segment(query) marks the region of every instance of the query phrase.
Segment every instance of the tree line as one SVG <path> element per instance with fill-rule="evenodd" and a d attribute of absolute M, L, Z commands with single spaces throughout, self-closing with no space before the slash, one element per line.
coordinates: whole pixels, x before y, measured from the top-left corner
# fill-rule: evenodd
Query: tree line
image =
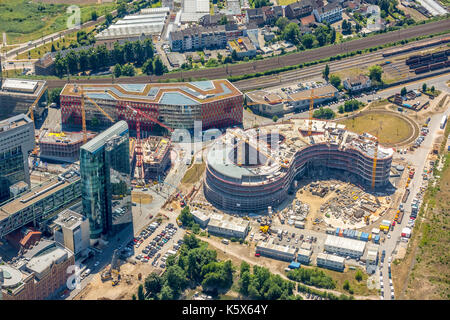
<path fill-rule="evenodd" d="M 128 63 L 132 63 L 135 67 L 146 67 L 142 70 L 147 74 L 152 74 L 161 75 L 168 70 L 163 64 L 159 57 L 154 58 L 154 48 L 150 39 L 146 39 L 142 41 L 126 42 L 123 44 L 115 43 L 113 50 L 108 50 L 105 45 L 99 46 L 77 51 L 71 49 L 64 57 L 58 52 L 55 58 L 55 72 L 57 76 L 61 78 L 66 74 L 75 74 L 79 72 L 84 72 L 89 70 L 95 72 L 108 68 L 114 65 L 124 66 Z M 124 74 L 131 72 L 130 67 L 126 67 Z M 123 75 L 121 71 L 119 75 Z"/>
<path fill-rule="evenodd" d="M 180 298 L 186 288 L 195 288 L 201 284 L 203 291 L 217 296 L 219 290 L 228 290 L 231 286 L 233 282 L 233 266 L 230 260 L 224 261 L 218 261 L 216 251 L 207 248 L 207 243 L 201 241 L 192 234 L 184 236 L 184 243 L 180 248 L 178 256 L 171 256 L 166 260 L 167 269 L 162 277 L 153 272 L 145 280 L 144 285 L 138 288 L 137 298 L 140 300 L 175 300 Z M 132 299 L 136 299 L 135 295 Z"/>

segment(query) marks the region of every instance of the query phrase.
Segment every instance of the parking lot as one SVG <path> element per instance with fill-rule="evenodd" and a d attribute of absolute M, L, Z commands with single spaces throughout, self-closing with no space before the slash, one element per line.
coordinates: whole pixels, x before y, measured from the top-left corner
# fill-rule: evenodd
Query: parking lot
<path fill-rule="evenodd" d="M 166 267 L 166 261 L 169 256 L 176 254 L 183 242 L 182 237 L 182 232 L 172 223 L 162 225 L 157 222 L 153 222 L 141 232 L 139 236 L 136 237 L 127 245 L 130 249 L 134 244 L 135 248 L 135 254 L 134 259 L 143 263 L 151 263 L 153 267 L 158 267 L 162 269 Z M 153 234 L 155 235 L 150 239 Z"/>

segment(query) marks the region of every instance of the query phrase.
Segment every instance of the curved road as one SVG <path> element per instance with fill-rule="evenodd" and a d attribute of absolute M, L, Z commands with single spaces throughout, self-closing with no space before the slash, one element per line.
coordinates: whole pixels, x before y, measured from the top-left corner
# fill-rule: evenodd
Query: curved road
<path fill-rule="evenodd" d="M 293 65 L 326 58 L 332 56 L 358 50 L 385 44 L 418 36 L 428 35 L 450 30 L 450 19 L 439 21 L 395 31 L 358 39 L 340 44 L 318 48 L 293 54 L 282 56 L 251 62 L 225 66 L 218 68 L 184 71 L 156 76 L 140 76 L 120 79 L 120 83 L 142 83 L 157 82 L 158 80 L 180 78 L 198 78 L 215 79 L 266 71 L 286 66 Z M 96 83 L 101 83 L 110 82 L 111 78 L 103 78 L 99 79 L 95 79 L 71 80 L 71 82 Z M 61 87 L 67 82 L 66 78 L 56 80 L 48 80 L 48 84 L 50 88 Z"/>

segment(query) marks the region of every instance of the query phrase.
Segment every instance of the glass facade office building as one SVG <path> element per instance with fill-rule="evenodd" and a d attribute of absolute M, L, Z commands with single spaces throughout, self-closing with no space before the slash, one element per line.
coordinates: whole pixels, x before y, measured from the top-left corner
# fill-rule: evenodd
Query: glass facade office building
<path fill-rule="evenodd" d="M 120 121 L 81 147 L 80 158 L 83 214 L 89 219 L 90 231 L 90 239 L 97 239 L 104 235 L 112 235 L 132 223 L 131 202 L 131 185 L 129 153 L 129 135 L 128 126 L 125 121 Z"/>

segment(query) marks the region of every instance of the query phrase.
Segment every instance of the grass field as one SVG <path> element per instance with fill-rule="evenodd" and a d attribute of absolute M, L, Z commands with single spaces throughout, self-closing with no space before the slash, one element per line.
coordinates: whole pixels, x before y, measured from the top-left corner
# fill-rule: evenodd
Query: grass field
<path fill-rule="evenodd" d="M 199 180 L 205 169 L 206 164 L 203 160 L 202 163 L 197 164 L 193 164 L 189 170 L 186 173 L 182 179 L 181 182 L 187 184 L 191 184 L 195 183 Z"/>
<path fill-rule="evenodd" d="M 0 0 L 0 19 L 3 23 L 0 26 L 0 32 L 6 32 L 8 44 L 24 43 L 30 40 L 34 40 L 46 35 L 54 33 L 63 30 L 67 28 L 67 21 L 71 14 L 65 12 L 70 5 L 65 4 L 41 3 L 24 0 Z M 115 9 L 116 4 L 112 3 L 99 4 L 95 3 L 90 3 L 86 4 L 82 1 L 78 1 L 81 11 L 81 23 L 91 20 L 91 14 L 94 10 L 100 16 Z"/>
<path fill-rule="evenodd" d="M 278 0 L 277 3 L 278 1 L 278 5 L 288 5 L 298 1 L 299 0 Z"/>
<path fill-rule="evenodd" d="M 350 119 L 341 120 L 340 122 L 346 125 L 347 129 L 360 134 L 366 132 L 377 136 L 381 144 L 393 144 L 401 142 L 410 137 L 413 132 L 413 129 L 408 122 L 397 116 L 391 115 L 384 113 L 377 113 L 373 112 Z"/>
<path fill-rule="evenodd" d="M 324 272 L 328 276 L 332 277 L 336 284 L 336 288 L 333 290 L 339 291 L 346 294 L 349 294 L 349 292 L 343 289 L 344 282 L 347 280 L 349 281 L 350 287 L 353 290 L 353 294 L 362 296 L 377 295 L 378 293 L 376 289 L 368 289 L 367 285 L 367 281 L 368 275 L 363 271 L 363 277 L 361 281 L 355 280 L 356 270 L 349 270 L 345 272 L 339 272 L 321 268 L 320 270 Z"/>

